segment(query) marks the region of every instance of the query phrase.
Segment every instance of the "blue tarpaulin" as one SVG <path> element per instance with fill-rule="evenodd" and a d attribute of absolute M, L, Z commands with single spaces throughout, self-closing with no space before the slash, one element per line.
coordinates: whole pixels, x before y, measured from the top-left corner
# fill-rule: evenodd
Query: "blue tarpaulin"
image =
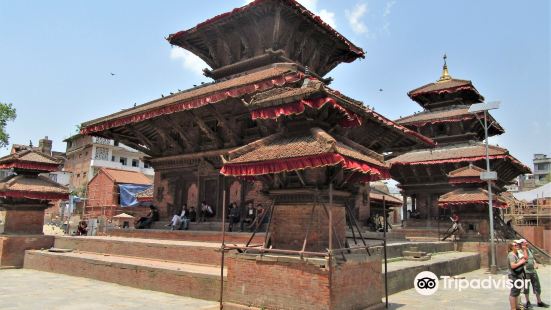
<path fill-rule="evenodd" d="M 128 184 L 119 184 L 120 199 L 120 203 L 121 207 L 133 207 L 138 205 L 139 203 L 136 197 L 136 194 L 149 188 L 153 186 L 153 185 Z"/>

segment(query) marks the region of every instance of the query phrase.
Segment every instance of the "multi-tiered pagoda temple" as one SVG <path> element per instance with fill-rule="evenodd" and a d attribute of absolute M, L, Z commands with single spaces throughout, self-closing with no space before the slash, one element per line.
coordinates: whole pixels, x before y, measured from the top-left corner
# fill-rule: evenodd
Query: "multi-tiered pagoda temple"
<path fill-rule="evenodd" d="M 58 170 L 60 165 L 59 160 L 36 150 L 22 150 L 0 158 L 0 169 L 12 169 L 13 174 L 0 181 L 0 211 L 4 211 L 4 229 L 0 234 L 0 266 L 11 266 L 22 267 L 25 250 L 47 248 L 53 246 L 53 236 L 43 236 L 44 210 L 49 207 L 52 200 L 68 199 L 69 193 L 67 188 L 39 174 Z"/>
<path fill-rule="evenodd" d="M 389 177 L 389 167 L 381 154 L 400 149 L 431 147 L 435 142 L 414 131 L 395 123 L 354 100 L 329 87 L 330 79 L 323 77 L 340 63 L 363 58 L 364 52 L 294 0 L 257 0 L 243 7 L 210 19 L 190 29 L 169 35 L 168 42 L 192 51 L 212 67 L 204 73 L 215 81 L 83 124 L 82 133 L 118 140 L 151 156 L 151 162 L 156 171 L 154 202 L 165 216 L 181 207 L 183 203 L 197 207 L 203 199 L 214 206 L 220 219 L 225 204 L 252 200 L 269 204 L 271 219 L 265 243 L 232 258 L 228 265 L 228 300 L 235 303 L 269 308 L 326 309 L 366 308 L 380 303 L 382 291 L 380 280 L 380 259 L 367 257 L 365 246 L 360 258 L 345 258 L 347 242 L 345 236 L 346 214 L 352 218 L 351 205 L 366 182 Z M 287 254 L 285 258 L 265 257 L 267 253 Z M 343 255 L 341 259 L 335 258 L 334 250 Z M 267 287 L 264 283 L 285 283 Z M 222 192 L 229 193 L 224 202 Z"/>
<path fill-rule="evenodd" d="M 477 191 L 477 200 L 473 204 L 479 203 L 483 195 L 484 182 L 480 182 L 480 171 L 485 168 L 486 153 L 484 143 L 484 128 L 482 124 L 483 112 L 477 114 L 468 112 L 470 105 L 484 101 L 484 97 L 476 90 L 471 81 L 452 78 L 444 61 L 442 76 L 438 80 L 408 92 L 408 96 L 422 107 L 425 111 L 398 119 L 396 122 L 414 131 L 432 138 L 438 143 L 436 148 L 414 150 L 391 159 L 391 176 L 399 182 L 404 196 L 411 197 L 413 208 L 428 225 L 437 226 L 435 221 L 442 213 L 438 206 L 447 207 L 454 205 L 452 200 L 456 198 L 455 205 L 460 205 L 459 200 L 466 199 L 461 203 L 466 206 L 468 198 L 464 191 L 470 192 Z M 516 159 L 503 147 L 489 145 L 489 155 L 491 170 L 497 172 L 498 179 L 492 184 L 497 193 L 504 191 L 504 186 L 511 183 L 518 175 L 529 172 L 528 168 Z M 466 228 L 475 234 L 482 233 L 486 236 L 489 231 L 486 224 L 479 222 L 487 219 L 487 212 L 480 212 L 477 221 L 466 223 Z M 489 136 L 499 135 L 505 131 L 488 113 Z M 439 203 L 440 196 L 447 193 Z"/>

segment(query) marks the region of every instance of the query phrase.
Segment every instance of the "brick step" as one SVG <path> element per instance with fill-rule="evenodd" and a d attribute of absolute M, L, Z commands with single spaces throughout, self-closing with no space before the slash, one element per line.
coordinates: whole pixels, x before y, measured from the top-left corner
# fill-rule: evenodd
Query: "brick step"
<path fill-rule="evenodd" d="M 387 258 L 389 259 L 402 257 L 404 256 L 404 252 L 409 251 L 413 247 L 417 248 L 417 250 L 430 254 L 434 254 L 444 252 L 454 251 L 454 244 L 451 242 L 399 242 L 395 243 L 391 243 L 387 244 Z M 382 246 L 375 246 L 370 248 L 371 253 L 377 255 L 382 256 L 384 255 Z"/>
<path fill-rule="evenodd" d="M 414 280 L 417 274 L 423 271 L 430 271 L 439 276 L 452 276 L 476 270 L 481 268 L 481 259 L 479 253 L 469 252 L 447 252 L 431 256 L 430 260 L 420 261 L 403 260 L 391 262 L 387 264 L 388 272 L 388 293 L 393 294 L 401 291 L 410 289 L 414 287 Z"/>
<path fill-rule="evenodd" d="M 169 230 L 141 229 L 112 229 L 107 231 L 106 235 L 111 236 L 133 238 L 153 239 L 170 240 L 198 241 L 203 242 L 216 242 L 221 243 L 222 238 L 220 231 L 205 231 L 177 230 L 173 231 Z M 252 233 L 246 232 L 241 233 L 239 232 L 227 232 L 225 236 L 226 243 L 246 243 L 250 237 Z M 263 243 L 265 233 L 257 233 L 252 243 L 257 244 Z"/>
<path fill-rule="evenodd" d="M 217 231 L 217 232 L 221 231 L 222 225 L 222 221 L 208 221 L 204 222 L 190 222 L 189 225 L 188 230 L 201 231 Z M 157 221 L 151 225 L 150 229 L 165 230 L 170 230 L 170 226 L 166 225 L 169 225 L 170 221 Z M 228 227 L 228 223 L 226 220 L 225 226 Z M 239 229 L 239 224 L 236 224 L 236 228 Z"/>
<path fill-rule="evenodd" d="M 24 264 L 25 268 L 89 278 L 137 288 L 151 290 L 209 300 L 215 300 L 219 297 L 220 279 L 220 267 L 195 264 L 188 264 L 103 254 L 80 252 L 58 253 L 38 250 L 26 251 Z M 227 273 L 224 269 L 224 282 Z"/>
<path fill-rule="evenodd" d="M 220 265 L 221 254 L 218 251 L 221 245 L 220 243 L 171 240 L 162 240 L 103 236 L 77 237 L 59 236 L 55 238 L 54 247 L 64 249 L 70 249 L 85 252 L 116 255 L 181 262 L 214 265 Z"/>

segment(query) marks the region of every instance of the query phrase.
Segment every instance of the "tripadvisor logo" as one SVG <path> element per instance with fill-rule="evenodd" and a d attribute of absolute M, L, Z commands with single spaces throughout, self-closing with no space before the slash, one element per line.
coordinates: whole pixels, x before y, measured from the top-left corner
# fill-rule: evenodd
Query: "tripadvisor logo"
<path fill-rule="evenodd" d="M 418 273 L 414 280 L 414 285 L 415 289 L 419 294 L 427 296 L 434 294 L 438 290 L 439 282 L 438 277 L 433 273 L 429 271 L 425 271 Z"/>
<path fill-rule="evenodd" d="M 442 276 L 439 278 L 433 273 L 429 271 L 425 271 L 418 273 L 414 280 L 414 289 L 421 295 L 428 296 L 434 294 L 439 288 L 439 284 L 444 289 L 450 289 L 460 291 L 467 289 L 508 289 L 515 288 L 521 290 L 525 289 L 529 287 L 529 280 L 525 279 L 519 279 L 513 280 L 501 277 L 490 277 L 483 279 L 472 279 L 458 278 L 447 276 Z"/>

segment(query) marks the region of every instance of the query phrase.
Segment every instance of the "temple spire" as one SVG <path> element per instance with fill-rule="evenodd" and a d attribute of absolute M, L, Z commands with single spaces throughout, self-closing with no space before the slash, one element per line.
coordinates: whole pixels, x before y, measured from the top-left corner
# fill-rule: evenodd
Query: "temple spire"
<path fill-rule="evenodd" d="M 442 74 L 438 82 L 442 82 L 453 79 L 450 77 L 447 66 L 447 61 L 446 63 L 447 56 L 445 53 L 443 57 L 444 61 L 444 62 Z"/>

